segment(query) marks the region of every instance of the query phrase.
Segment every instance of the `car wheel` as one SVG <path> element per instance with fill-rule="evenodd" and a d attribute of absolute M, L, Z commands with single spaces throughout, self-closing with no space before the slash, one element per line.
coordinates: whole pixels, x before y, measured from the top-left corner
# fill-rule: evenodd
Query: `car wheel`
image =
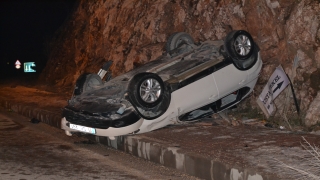
<path fill-rule="evenodd" d="M 141 105 L 150 108 L 155 106 L 162 100 L 164 88 L 164 84 L 162 80 L 158 75 L 151 73 L 144 73 L 141 75 L 139 75 L 139 77 L 136 81 L 136 85 L 134 90 L 134 94 Z"/>
<path fill-rule="evenodd" d="M 81 75 L 80 75 L 76 82 L 75 88 L 74 91 L 74 95 L 77 96 L 94 89 L 94 88 L 103 84 L 101 78 L 96 74 L 92 74 L 86 73 Z"/>
<path fill-rule="evenodd" d="M 153 119 L 163 114 L 167 109 L 169 105 L 170 101 L 170 92 L 167 90 L 165 85 L 161 78 L 157 74 L 149 73 L 141 73 L 134 76 L 129 83 L 128 92 L 129 99 L 136 109 L 141 116 L 146 119 Z"/>
<path fill-rule="evenodd" d="M 256 61 L 258 52 L 255 44 L 250 34 L 247 32 L 243 30 L 239 30 L 237 31 L 233 31 L 228 34 L 225 39 L 224 44 L 224 48 L 228 56 L 230 56 L 232 59 L 237 68 L 241 70 L 245 70 L 248 69 L 253 66 Z"/>
<path fill-rule="evenodd" d="M 168 52 L 168 53 L 173 50 L 183 45 L 184 44 L 194 44 L 194 41 L 192 37 L 187 33 L 183 32 L 177 32 L 173 34 L 168 38 L 166 45 L 166 52 Z"/>
<path fill-rule="evenodd" d="M 241 30 L 237 31 L 233 31 L 228 34 L 225 40 L 225 48 L 228 54 L 233 58 L 242 59 L 246 59 L 252 55 L 253 51 L 254 42 L 251 36 L 248 32 Z"/>

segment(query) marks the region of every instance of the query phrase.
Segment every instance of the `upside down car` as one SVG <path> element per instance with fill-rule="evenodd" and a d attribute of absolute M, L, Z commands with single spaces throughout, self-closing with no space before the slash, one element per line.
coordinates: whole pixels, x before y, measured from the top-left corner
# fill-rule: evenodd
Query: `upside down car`
<path fill-rule="evenodd" d="M 262 65 L 259 48 L 249 33 L 243 30 L 231 31 L 223 40 L 207 41 L 196 43 L 190 35 L 184 32 L 175 33 L 169 37 L 165 47 L 166 52 L 157 59 L 117 77 L 111 78 L 108 70 L 111 65 L 112 61 L 108 61 L 97 74 L 82 74 L 77 80 L 73 94 L 67 105 L 63 110 L 61 124 L 62 128 L 68 136 L 75 132 L 79 132 L 112 138 L 123 135 L 145 133 L 171 124 L 198 119 L 220 112 L 237 104 L 251 93 L 257 81 Z"/>

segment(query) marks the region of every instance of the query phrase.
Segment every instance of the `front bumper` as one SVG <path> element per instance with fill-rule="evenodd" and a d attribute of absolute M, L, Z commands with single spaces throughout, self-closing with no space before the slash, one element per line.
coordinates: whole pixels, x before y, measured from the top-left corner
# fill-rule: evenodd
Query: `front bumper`
<path fill-rule="evenodd" d="M 64 108 L 63 113 L 63 117 L 61 121 L 61 128 L 66 131 L 67 134 L 70 134 L 70 132 L 81 132 L 101 136 L 107 136 L 111 137 L 129 134 L 137 131 L 140 127 L 143 121 L 143 119 L 134 111 L 129 110 L 122 114 L 121 118 L 114 120 L 104 117 L 86 113 L 87 112 L 79 112 L 68 108 Z M 74 129 L 74 126 L 80 126 L 85 128 L 83 129 L 90 129 L 90 131 L 83 131 Z"/>
<path fill-rule="evenodd" d="M 133 133 L 138 130 L 143 122 L 143 120 L 141 117 L 137 122 L 128 126 L 117 128 L 110 127 L 107 129 L 103 129 L 95 128 L 95 133 L 94 135 L 100 136 L 113 137 L 117 136 L 126 135 L 132 133 Z M 75 130 L 70 128 L 70 127 L 67 125 L 71 123 L 67 121 L 65 117 L 64 116 L 61 120 L 61 128 L 67 132 L 69 133 L 72 132 L 83 132 L 81 131 Z M 84 131 L 83 133 L 85 133 Z"/>
<path fill-rule="evenodd" d="M 103 129 L 107 129 L 110 127 L 119 128 L 123 127 L 128 126 L 137 122 L 140 118 L 140 117 L 134 110 L 130 110 L 130 109 L 125 111 L 121 114 L 116 114 L 120 117 L 117 119 L 113 119 L 110 117 L 110 113 L 92 113 L 85 111 L 81 111 L 74 109 L 69 106 L 68 106 L 63 109 L 62 117 L 63 116 L 64 117 L 71 123 L 88 127 Z"/>

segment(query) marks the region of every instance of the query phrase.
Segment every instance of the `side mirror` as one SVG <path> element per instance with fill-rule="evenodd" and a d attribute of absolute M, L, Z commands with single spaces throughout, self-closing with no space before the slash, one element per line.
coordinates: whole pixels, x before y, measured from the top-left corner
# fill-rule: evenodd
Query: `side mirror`
<path fill-rule="evenodd" d="M 102 67 L 97 74 L 99 75 L 102 80 L 106 74 L 107 74 L 109 69 L 113 63 L 113 61 L 109 60 L 111 61 L 107 61 Z M 107 78 L 110 79 L 110 77 Z"/>

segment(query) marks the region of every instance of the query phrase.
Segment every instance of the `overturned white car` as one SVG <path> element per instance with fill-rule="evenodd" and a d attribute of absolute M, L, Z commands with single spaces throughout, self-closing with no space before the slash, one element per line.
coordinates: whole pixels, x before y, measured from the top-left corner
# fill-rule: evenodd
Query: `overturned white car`
<path fill-rule="evenodd" d="M 201 118 L 224 110 L 235 105 L 251 93 L 257 81 L 262 65 L 258 47 L 248 32 L 241 30 L 230 32 L 224 40 L 202 42 L 195 44 L 193 39 L 189 34 L 182 32 L 176 33 L 170 36 L 166 45 L 166 53 L 155 60 L 122 75 L 112 79 L 108 76 L 102 80 L 111 64 L 109 60 L 98 74 L 83 74 L 77 80 L 74 94 L 68 104 L 63 110 L 63 115 L 61 126 L 69 136 L 74 132 L 80 132 L 102 136 L 107 136 L 111 137 L 123 135 L 148 132 L 181 121 L 188 121 Z"/>

